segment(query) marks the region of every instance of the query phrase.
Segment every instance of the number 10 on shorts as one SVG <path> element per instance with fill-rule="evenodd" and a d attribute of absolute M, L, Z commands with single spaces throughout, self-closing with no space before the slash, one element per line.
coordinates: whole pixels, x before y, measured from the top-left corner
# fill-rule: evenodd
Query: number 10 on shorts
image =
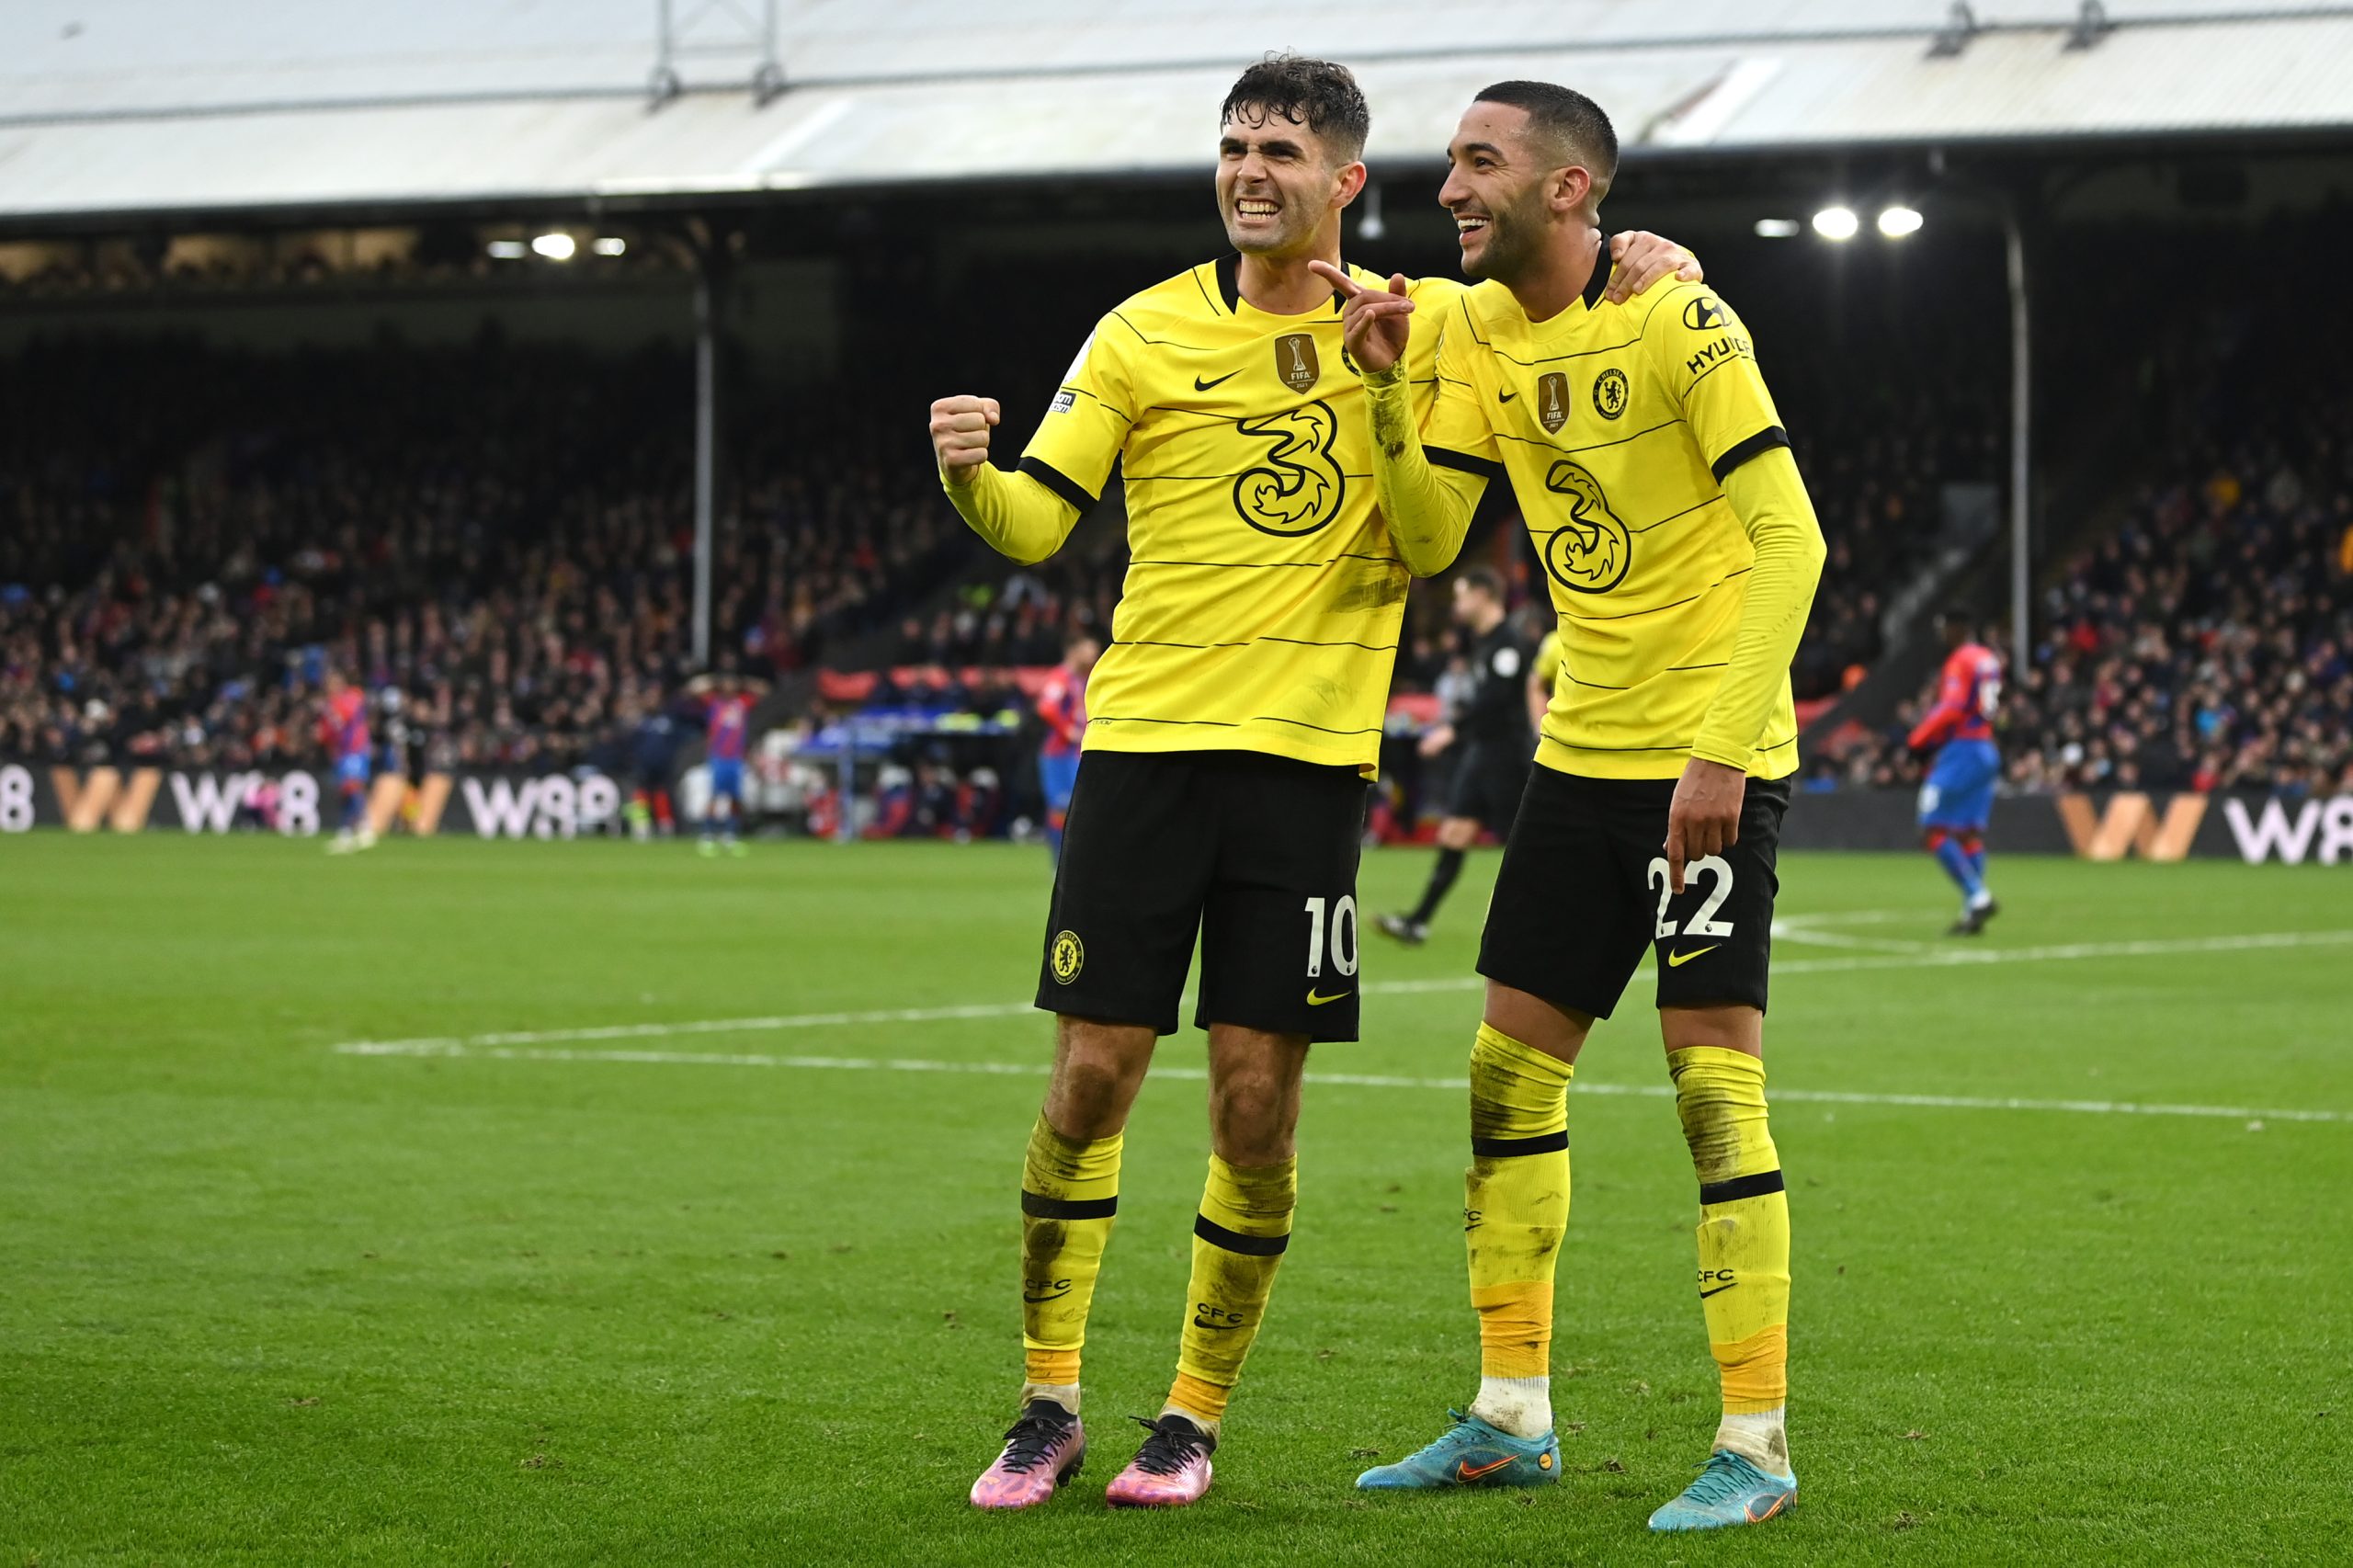
<path fill-rule="evenodd" d="M 1358 926 L 1356 902 L 1352 894 L 1343 896 L 1332 904 L 1323 896 L 1306 898 L 1304 906 L 1310 921 L 1306 974 L 1311 980 L 1322 976 L 1328 928 L 1329 952 L 1335 972 L 1343 977 L 1354 977 L 1358 968 Z"/>

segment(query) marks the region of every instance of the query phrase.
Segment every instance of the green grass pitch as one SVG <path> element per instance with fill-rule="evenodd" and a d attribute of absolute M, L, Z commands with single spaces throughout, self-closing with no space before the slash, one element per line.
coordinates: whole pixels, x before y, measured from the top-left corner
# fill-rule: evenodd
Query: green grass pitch
<path fill-rule="evenodd" d="M 2353 872 L 1995 859 L 2007 911 L 1978 946 L 1944 941 L 1952 895 L 1924 857 L 1790 857 L 1768 1051 L 1796 1238 L 1791 1433 L 1802 1492 L 1790 1517 L 1721 1538 L 1648 1538 L 1643 1521 L 1701 1459 L 1715 1405 L 1692 1275 L 1695 1198 L 1647 1006 L 1649 975 L 1588 1048 L 1571 1105 L 1575 1187 L 1554 1345 L 1564 1483 L 1540 1494 L 1358 1498 L 1352 1475 L 1434 1436 L 1476 1385 L 1459 1220 L 1474 937 L 1494 855 L 1480 855 L 1424 949 L 1365 943 L 1366 1042 L 1316 1052 L 1317 1072 L 1399 1081 L 1310 1086 L 1296 1238 L 1202 1506 L 1177 1515 L 1111 1514 L 1100 1495 L 1167 1385 L 1205 1144 L 1198 1036 L 1168 1040 L 1130 1131 L 1123 1198 L 1086 1354 L 1093 1455 L 1076 1486 L 1027 1516 L 976 1517 L 962 1498 L 1006 1423 L 1018 1371 L 1015 1187 L 1050 1027 L 1026 1010 L 1049 874 L 1042 853 L 999 846 L 762 845 L 746 860 L 702 862 L 679 846 L 398 841 L 341 861 L 309 842 L 39 835 L 0 842 L 0 1567 L 94 1563 L 1987 1563 L 2345 1562 L 2353 1358 Z M 1420 883 L 1425 852 L 1368 857 L 1366 909 L 1395 908 Z"/>

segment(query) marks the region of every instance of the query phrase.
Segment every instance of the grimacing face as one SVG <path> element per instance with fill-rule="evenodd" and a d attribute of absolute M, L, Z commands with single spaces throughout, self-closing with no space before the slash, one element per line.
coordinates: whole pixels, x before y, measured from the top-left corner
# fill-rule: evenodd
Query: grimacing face
<path fill-rule="evenodd" d="M 1546 192 L 1558 168 L 1547 160 L 1543 148 L 1528 134 L 1529 113 L 1518 107 L 1479 101 L 1465 111 L 1449 150 L 1449 173 L 1438 198 L 1456 221 L 1463 273 L 1472 278 L 1510 281 L 1540 253 L 1552 217 Z"/>
<path fill-rule="evenodd" d="M 1352 199 L 1360 181 L 1360 164 L 1333 161 L 1329 148 L 1305 123 L 1242 105 L 1222 129 L 1215 194 L 1230 243 L 1242 254 L 1279 257 L 1309 252 L 1325 216 Z"/>

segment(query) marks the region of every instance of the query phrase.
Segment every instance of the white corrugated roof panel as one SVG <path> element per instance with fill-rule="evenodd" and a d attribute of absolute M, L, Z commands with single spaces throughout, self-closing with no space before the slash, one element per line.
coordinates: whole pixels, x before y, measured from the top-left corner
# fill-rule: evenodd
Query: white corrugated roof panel
<path fill-rule="evenodd" d="M 2183 0 L 2111 0 L 2115 29 L 2088 50 L 2063 47 L 2076 6 L 2055 0 L 1986 0 L 1976 8 L 1989 28 L 1950 58 L 1931 58 L 1927 44 L 1948 7 L 1927 0 L 1506 0 L 1461 6 L 1387 0 L 1299 5 L 1277 13 L 1224 0 L 1016 0 L 979 8 L 940 0 L 821 0 L 779 7 L 787 93 L 761 108 L 744 91 L 693 91 L 651 112 L 643 92 L 654 60 L 654 0 L 412 0 L 399 7 L 270 0 L 200 8 L 184 0 L 21 0 L 0 9 L 0 216 L 280 208 L 897 183 L 960 178 L 1199 170 L 1210 158 L 1215 109 L 1240 64 L 1271 48 L 1328 49 L 1356 64 L 1374 106 L 1373 159 L 1433 158 L 1475 88 L 1502 76 L 1541 76 L 1575 84 L 1609 108 L 1629 152 L 2353 126 L 2353 6 L 2262 8 L 2266 19 L 2162 21 L 2229 8 Z M 741 37 L 750 0 L 673 0 L 707 38 Z M 682 62 L 689 84 L 749 83 L 752 53 Z"/>

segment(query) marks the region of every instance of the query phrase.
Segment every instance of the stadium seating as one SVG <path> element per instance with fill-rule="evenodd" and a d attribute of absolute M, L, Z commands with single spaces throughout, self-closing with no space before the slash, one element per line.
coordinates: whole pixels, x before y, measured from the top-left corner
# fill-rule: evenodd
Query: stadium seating
<path fill-rule="evenodd" d="M 2308 408 L 2297 421 L 2248 420 L 2238 439 L 2186 446 L 2165 480 L 2134 500 L 2120 528 L 2099 538 L 2065 564 L 2044 597 L 2048 625 L 2030 667 L 2011 684 L 2002 736 L 2010 784 L 2018 789 L 2252 789 L 2317 797 L 2353 790 L 2353 401 Z M 1817 778 L 1880 787 L 1917 782 L 1921 764 L 1903 742 L 1929 697 L 1900 708 L 1892 724 L 1814 765 Z"/>
<path fill-rule="evenodd" d="M 0 754 L 53 761 L 264 766 L 315 760 L 309 697 L 330 664 L 356 674 L 433 765 L 550 770 L 591 759 L 645 706 L 665 702 L 687 671 L 691 603 L 687 365 L 676 356 L 612 360 L 490 340 L 461 350 L 378 347 L 266 358 L 164 342 L 52 345 L 27 351 L 0 380 Z M 733 456 L 740 482 L 717 529 L 713 649 L 758 676 L 797 667 L 927 591 L 944 555 L 966 541 L 921 469 L 885 461 L 875 432 L 834 422 L 815 405 L 795 421 L 795 441 L 746 440 Z"/>

